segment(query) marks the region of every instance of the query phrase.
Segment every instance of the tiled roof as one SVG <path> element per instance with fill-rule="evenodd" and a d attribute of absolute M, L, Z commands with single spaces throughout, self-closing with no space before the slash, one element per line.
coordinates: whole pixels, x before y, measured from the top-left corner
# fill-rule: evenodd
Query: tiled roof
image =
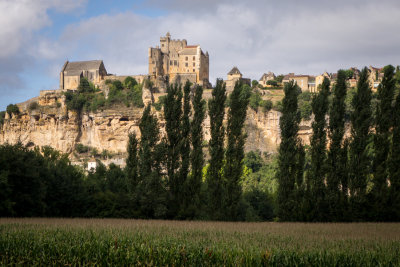
<path fill-rule="evenodd" d="M 234 66 L 230 72 L 228 72 L 228 76 L 229 75 L 239 74 L 242 75 L 238 68 L 235 66 L 235 68 Z"/>
<path fill-rule="evenodd" d="M 94 60 L 90 61 L 84 61 L 68 62 L 66 66 L 64 71 L 65 71 L 67 76 L 75 76 L 80 75 L 83 70 L 88 70 L 99 69 L 103 61 L 101 60 Z"/>

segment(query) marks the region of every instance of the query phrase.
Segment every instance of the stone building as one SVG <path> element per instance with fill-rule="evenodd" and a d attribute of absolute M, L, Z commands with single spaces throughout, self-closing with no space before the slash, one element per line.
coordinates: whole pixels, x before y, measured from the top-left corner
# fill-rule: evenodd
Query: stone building
<path fill-rule="evenodd" d="M 165 37 L 160 37 L 160 46 L 149 48 L 149 75 L 156 81 L 161 78 L 172 83 L 177 82 L 185 82 L 186 80 L 208 87 L 209 85 L 209 57 L 208 52 L 204 53 L 199 45 L 187 45 L 187 41 L 185 39 L 181 40 L 173 40 L 168 32 Z"/>
<path fill-rule="evenodd" d="M 378 68 L 371 66 L 369 66 L 368 69 L 368 79 L 373 90 L 377 90 L 378 87 L 382 80 L 384 75 L 384 71 L 383 68 Z"/>
<path fill-rule="evenodd" d="M 233 91 L 235 84 L 237 81 L 241 81 L 245 84 L 249 84 L 247 85 L 251 86 L 251 79 L 242 77 L 242 74 L 236 66 L 232 68 L 232 69 L 227 75 L 227 80 L 225 80 L 226 88 L 226 90 L 228 93 Z"/>
<path fill-rule="evenodd" d="M 275 74 L 274 73 L 270 71 L 271 72 L 266 73 L 265 72 L 259 80 L 259 84 L 265 87 L 267 86 L 267 82 L 270 81 L 275 80 L 276 78 Z"/>
<path fill-rule="evenodd" d="M 72 90 L 76 90 L 79 85 L 81 77 L 84 77 L 95 84 L 99 83 L 107 76 L 107 72 L 105 68 L 102 60 L 93 60 L 89 61 L 80 61 L 72 62 L 66 61 L 61 70 L 60 75 L 60 89 L 63 90 L 71 89 Z"/>
<path fill-rule="evenodd" d="M 287 83 L 292 80 L 300 87 L 302 92 L 308 91 L 309 92 L 316 92 L 316 77 L 308 75 L 295 75 L 294 73 L 290 73 L 287 75 L 285 75 L 282 81 L 283 84 Z"/>

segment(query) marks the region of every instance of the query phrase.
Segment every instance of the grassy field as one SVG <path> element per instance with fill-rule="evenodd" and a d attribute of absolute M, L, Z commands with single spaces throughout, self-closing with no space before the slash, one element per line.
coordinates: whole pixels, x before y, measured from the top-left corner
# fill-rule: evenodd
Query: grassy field
<path fill-rule="evenodd" d="M 400 266 L 400 224 L 396 223 L 311 224 L 299 223 L 244 223 L 132 220 L 96 219 L 0 219 L 0 264 L 37 265 L 104 265 L 209 266 L 236 266 L 240 265 L 253 266 Z"/>

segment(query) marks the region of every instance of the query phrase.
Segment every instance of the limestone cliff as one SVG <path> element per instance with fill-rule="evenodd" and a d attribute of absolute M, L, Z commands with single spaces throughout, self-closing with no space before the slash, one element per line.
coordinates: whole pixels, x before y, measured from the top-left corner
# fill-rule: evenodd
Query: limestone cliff
<path fill-rule="evenodd" d="M 79 116 L 76 112 L 68 111 L 65 105 L 65 100 L 60 92 L 56 91 L 44 92 L 37 98 L 18 105 L 21 111 L 19 115 L 6 116 L 5 121 L 0 130 L 0 143 L 7 142 L 13 144 L 19 142 L 27 145 L 44 146 L 49 146 L 66 153 L 74 152 L 75 144 L 79 143 L 96 149 L 100 152 L 106 150 L 112 153 L 125 153 L 128 137 L 128 133 L 133 132 L 140 136 L 138 124 L 142 114 L 142 109 L 129 107 L 123 105 L 91 113 L 84 113 Z M 276 111 L 262 112 L 249 109 L 245 126 L 247 134 L 246 151 L 256 150 L 272 152 L 276 150 L 280 140 L 280 134 L 279 123 L 280 113 Z M 308 137 L 311 132 L 310 123 L 302 123 L 300 135 L 307 143 Z M 204 130 L 205 138 L 208 142 L 210 136 L 210 122 L 208 116 L 204 123 Z M 39 108 L 29 111 L 28 106 L 34 100 L 40 104 Z M 164 124 L 162 113 L 152 110 L 156 113 L 162 128 Z"/>

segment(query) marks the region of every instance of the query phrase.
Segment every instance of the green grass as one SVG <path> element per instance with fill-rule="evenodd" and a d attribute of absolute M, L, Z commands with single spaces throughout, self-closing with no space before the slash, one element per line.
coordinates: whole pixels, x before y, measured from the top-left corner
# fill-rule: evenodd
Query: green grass
<path fill-rule="evenodd" d="M 392 223 L 324 224 L 284 223 L 244 223 L 124 220 L 101 219 L 0 219 L 0 265 L 22 265 L 107 265 L 206 266 L 236 266 L 241 265 L 256 266 L 400 266 L 400 224 Z"/>

